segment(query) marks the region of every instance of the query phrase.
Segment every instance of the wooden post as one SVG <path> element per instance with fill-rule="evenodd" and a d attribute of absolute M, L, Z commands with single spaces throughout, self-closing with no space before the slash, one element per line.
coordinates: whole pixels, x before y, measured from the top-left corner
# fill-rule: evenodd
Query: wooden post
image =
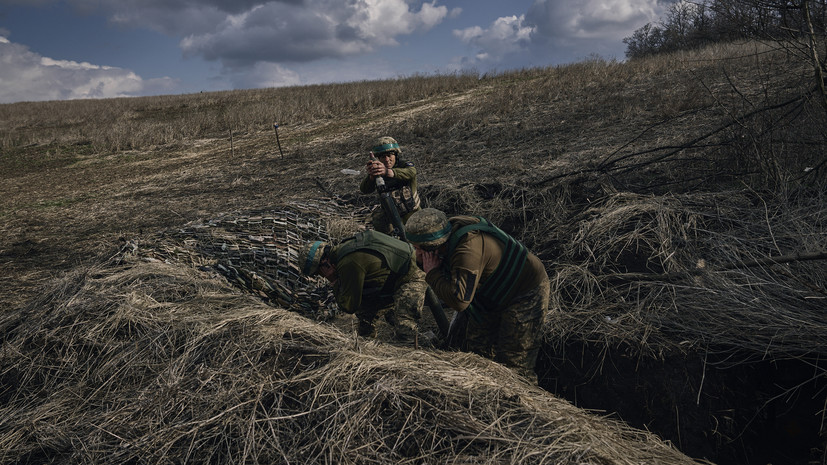
<path fill-rule="evenodd" d="M 283 154 L 279 139 L 278 130 L 279 124 L 274 122 L 273 124 L 275 135 L 279 150 L 281 158 L 283 159 Z"/>

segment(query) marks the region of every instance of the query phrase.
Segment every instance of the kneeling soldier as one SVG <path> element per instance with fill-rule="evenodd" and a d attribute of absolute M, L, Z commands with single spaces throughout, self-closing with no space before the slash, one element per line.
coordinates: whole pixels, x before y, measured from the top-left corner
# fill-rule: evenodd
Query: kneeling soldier
<path fill-rule="evenodd" d="M 358 335 L 374 338 L 376 333 L 374 319 L 382 313 L 394 330 L 394 337 L 401 342 L 413 342 L 417 332 L 417 323 L 421 315 L 427 285 L 424 280 L 424 273 L 415 264 L 415 250 L 411 245 L 379 232 L 368 230 L 359 233 L 335 246 L 319 241 L 308 244 L 299 255 L 299 265 L 303 273 L 308 276 L 318 274 L 325 277 L 332 285 L 338 306 L 344 312 L 356 315 L 359 321 Z"/>
<path fill-rule="evenodd" d="M 472 216 L 457 216 L 449 219 L 443 212 L 432 208 L 426 208 L 412 214 L 406 225 L 407 238 L 414 246 L 426 273 L 426 281 L 446 305 L 467 315 L 465 342 L 469 350 L 502 363 L 534 381 L 538 378 L 534 371 L 542 336 L 542 329 L 549 304 L 549 279 L 542 262 L 519 242 L 483 218 Z"/>

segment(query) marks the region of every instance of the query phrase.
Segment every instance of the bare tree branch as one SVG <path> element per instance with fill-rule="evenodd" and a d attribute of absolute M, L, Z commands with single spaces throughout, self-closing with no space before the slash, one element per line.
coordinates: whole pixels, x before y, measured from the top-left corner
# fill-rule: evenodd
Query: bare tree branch
<path fill-rule="evenodd" d="M 615 280 L 632 281 L 678 281 L 689 277 L 711 272 L 729 271 L 734 269 L 776 265 L 781 264 L 794 262 L 818 260 L 827 260 L 827 251 L 818 251 L 820 252 L 802 253 L 795 253 L 783 255 L 765 257 L 758 259 L 746 261 L 729 263 L 712 268 L 698 268 L 686 271 L 670 273 L 621 273 L 606 275 L 604 277 Z"/>

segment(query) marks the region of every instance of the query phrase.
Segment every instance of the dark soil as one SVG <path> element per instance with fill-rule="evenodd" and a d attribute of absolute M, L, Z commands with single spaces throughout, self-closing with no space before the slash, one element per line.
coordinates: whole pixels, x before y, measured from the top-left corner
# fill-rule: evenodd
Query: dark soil
<path fill-rule="evenodd" d="M 621 350 L 609 350 L 580 342 L 571 342 L 559 353 L 542 352 L 537 368 L 541 386 L 583 408 L 601 411 L 615 415 L 633 426 L 651 431 L 671 442 L 687 455 L 721 464 L 825 464 L 825 438 L 818 435 L 824 410 L 822 393 L 827 386 L 823 378 L 815 378 L 814 373 L 825 368 L 824 360 L 794 360 L 733 363 L 710 354 L 698 353 L 665 356 L 662 361 L 629 356 Z"/>

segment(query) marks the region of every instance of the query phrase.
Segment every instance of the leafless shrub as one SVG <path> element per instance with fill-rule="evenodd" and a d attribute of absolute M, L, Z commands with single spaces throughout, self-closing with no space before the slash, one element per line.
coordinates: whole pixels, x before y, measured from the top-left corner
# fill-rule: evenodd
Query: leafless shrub
<path fill-rule="evenodd" d="M 576 333 L 578 338 L 611 345 L 623 342 L 653 355 L 702 347 L 730 353 L 733 363 L 749 359 L 814 357 L 825 352 L 822 335 L 827 326 L 822 309 L 827 298 L 823 235 L 825 211 L 820 201 L 773 198 L 765 199 L 751 192 L 739 191 L 718 194 L 652 197 L 619 194 L 602 201 L 567 228 L 573 239 L 565 248 L 553 280 L 554 317 L 549 326 L 549 341 L 564 341 Z"/>

